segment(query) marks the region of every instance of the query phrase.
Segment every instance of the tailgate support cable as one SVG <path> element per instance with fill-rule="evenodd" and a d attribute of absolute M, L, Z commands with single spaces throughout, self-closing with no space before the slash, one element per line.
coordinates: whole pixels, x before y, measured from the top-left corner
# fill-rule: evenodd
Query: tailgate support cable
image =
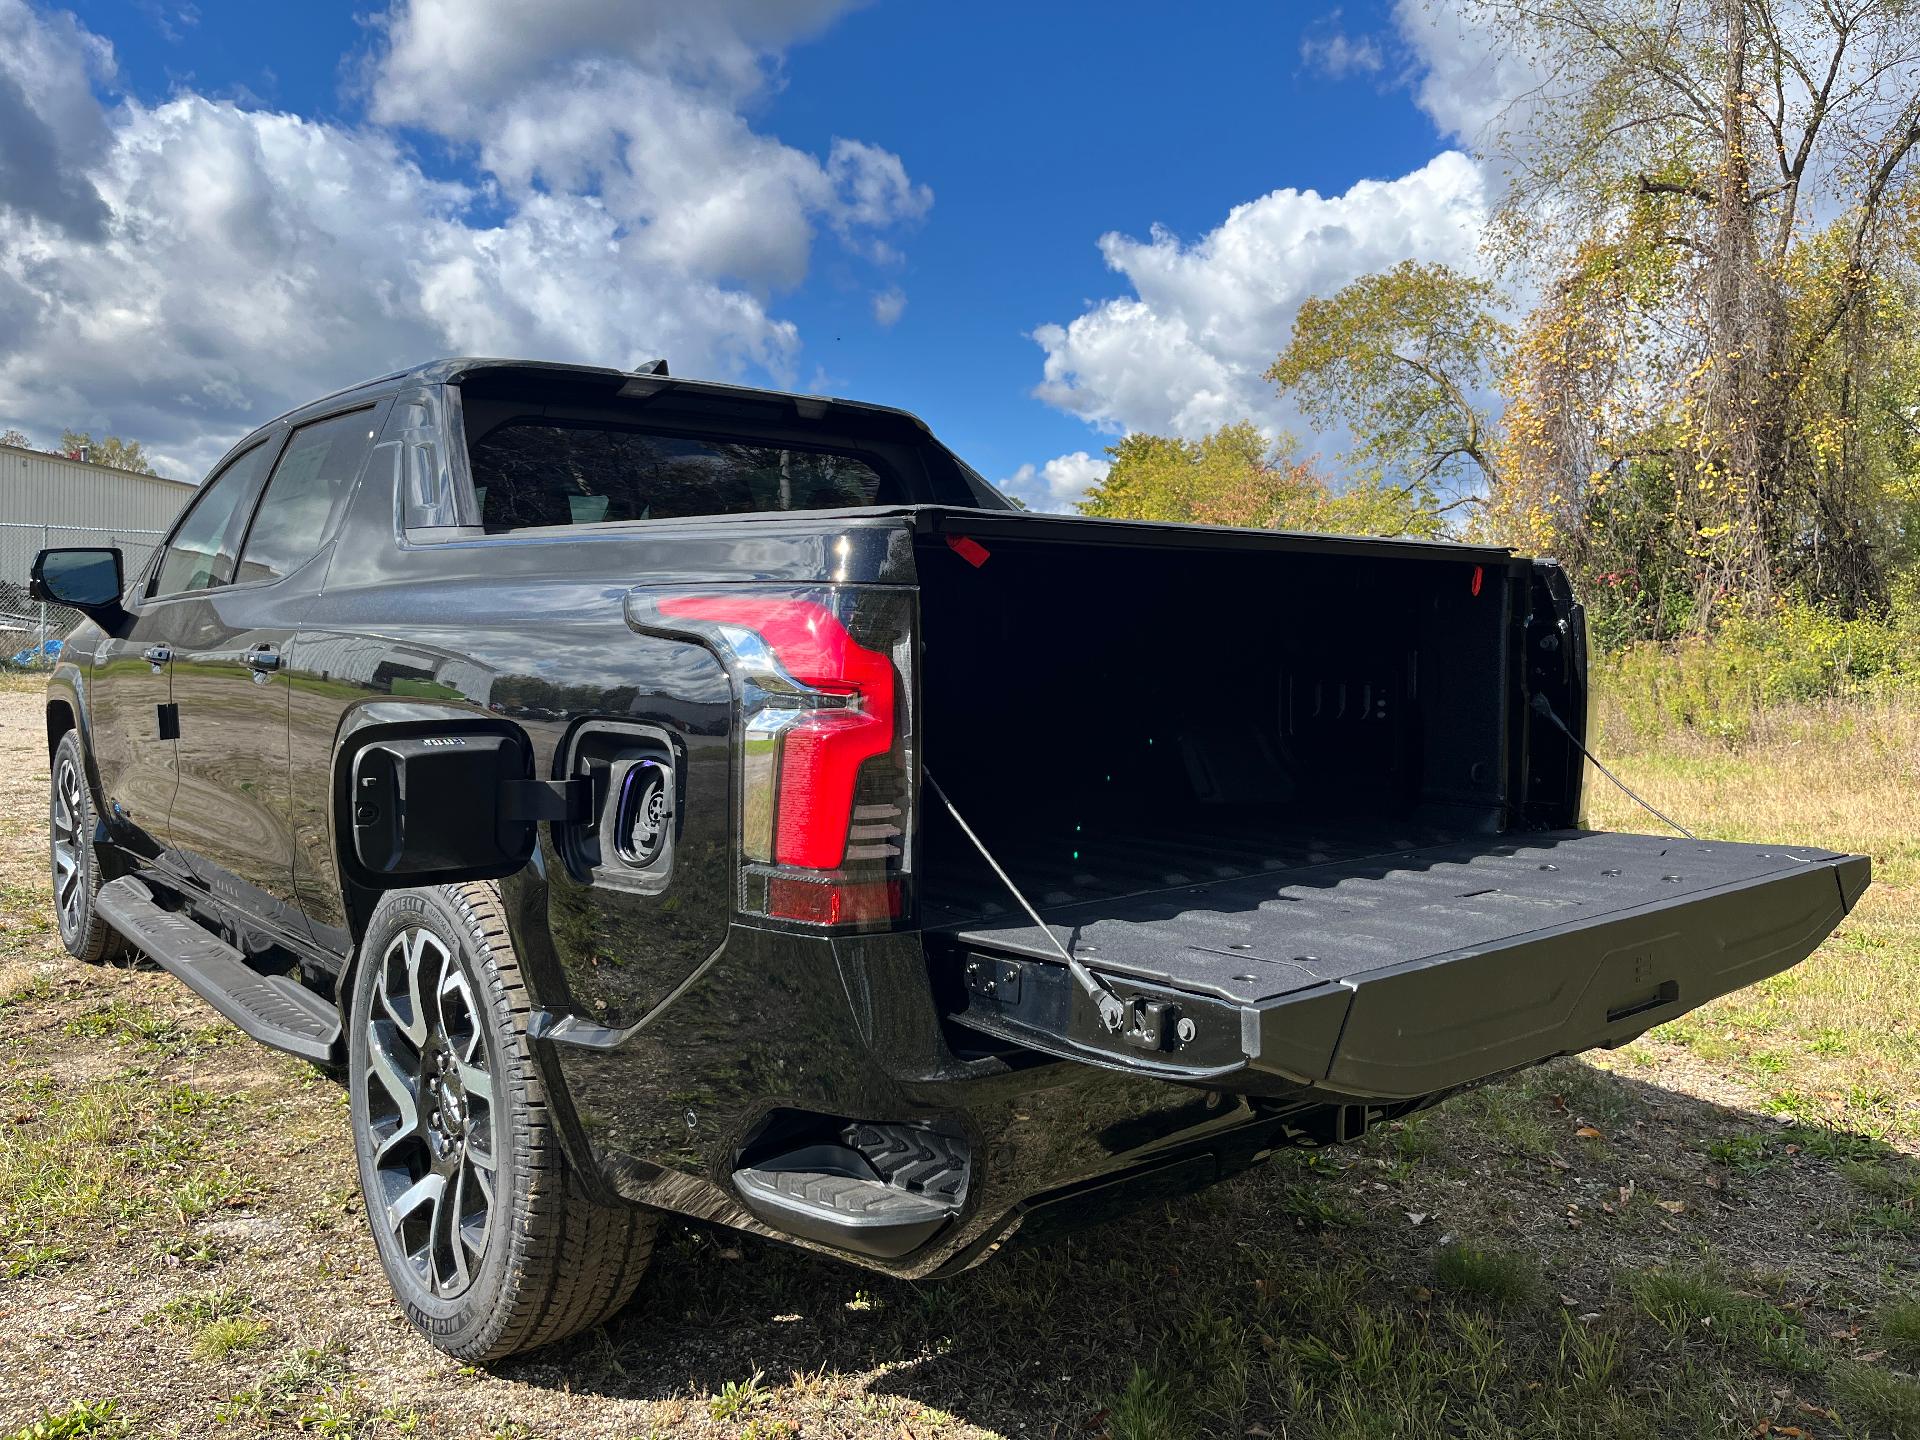
<path fill-rule="evenodd" d="M 1694 833 L 1658 809 L 1635 792 L 1601 762 L 1571 730 L 1555 711 L 1544 693 L 1535 692 L 1531 700 L 1531 708 L 1559 728 L 1581 753 L 1599 772 L 1632 800 L 1684 837 L 1693 840 L 1699 839 Z"/>
<path fill-rule="evenodd" d="M 968 824 L 929 770 L 922 768 L 923 777 L 962 831 L 1010 893 L 1060 956 L 1074 980 L 1096 1005 L 1103 1024 L 1109 1031 L 1117 1032 L 1124 1024 L 1126 1007 L 1119 997 L 1060 942 L 1051 929 Z"/>

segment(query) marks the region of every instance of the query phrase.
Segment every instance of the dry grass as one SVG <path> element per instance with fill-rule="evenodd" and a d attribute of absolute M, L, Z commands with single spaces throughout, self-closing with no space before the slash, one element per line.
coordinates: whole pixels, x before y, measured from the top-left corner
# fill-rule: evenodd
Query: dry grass
<path fill-rule="evenodd" d="M 1902 697 L 1855 703 L 1783 707 L 1764 713 L 1750 740 L 1736 748 L 1683 729 L 1648 743 L 1601 711 L 1601 757 L 1655 805 L 1706 835 L 1736 840 L 1812 843 L 1872 856 L 1875 883 L 1838 934 L 1808 963 L 1658 1030 L 1637 1054 L 1641 1059 L 1679 1046 L 1754 1090 L 1773 1113 L 1915 1145 L 1920 1136 L 1920 911 L 1920 695 Z M 1591 793 L 1592 824 L 1613 829 L 1657 829 L 1657 822 L 1598 778 Z"/>
<path fill-rule="evenodd" d="M 29 1263 L 0 1285 L 9 1356 L 0 1370 L 0 1434 L 193 1436 L 822 1437 L 876 1440 L 1430 1437 L 1920 1436 L 1920 1169 L 1911 1105 L 1920 1077 L 1900 1033 L 1915 999 L 1913 766 L 1920 714 L 1891 710 L 1782 717 L 1738 753 L 1686 739 L 1617 756 L 1630 779 L 1712 832 L 1866 849 L 1880 862 L 1879 884 L 1839 936 L 1797 974 L 1595 1064 L 1564 1062 L 1463 1097 L 1342 1151 L 1283 1157 L 1263 1172 L 1045 1248 L 1019 1249 L 958 1280 L 919 1288 L 693 1226 L 672 1226 L 638 1302 L 602 1330 L 486 1374 L 452 1364 L 415 1337 L 393 1311 L 359 1212 L 341 1088 L 328 1076 L 245 1043 L 167 977 L 144 967 L 84 969 L 65 962 L 46 925 L 43 745 L 34 690 L 0 681 L 0 753 L 18 782 L 0 796 L 0 1232 Z M 1778 1112 L 1861 1125 L 1864 1135 L 1784 1119 Z M 1602 796 L 1598 815 L 1625 824 L 1629 812 Z"/>

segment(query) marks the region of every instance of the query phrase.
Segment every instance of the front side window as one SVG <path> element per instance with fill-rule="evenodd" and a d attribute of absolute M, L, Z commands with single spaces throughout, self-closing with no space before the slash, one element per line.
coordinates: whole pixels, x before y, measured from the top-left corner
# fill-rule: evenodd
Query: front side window
<path fill-rule="evenodd" d="M 241 582 L 279 579 L 314 557 L 330 536 L 372 441 L 370 410 L 362 409 L 297 428 L 273 472 L 245 540 L 236 577 Z"/>
<path fill-rule="evenodd" d="M 157 597 L 191 592 L 229 583 L 233 576 L 238 516 L 244 515 L 272 459 L 274 446 L 262 441 L 236 458 L 205 483 L 167 547 L 150 594 Z"/>
<path fill-rule="evenodd" d="M 469 463 L 483 523 L 488 532 L 635 520 L 875 506 L 900 503 L 896 487 L 864 459 L 846 454 L 668 435 L 626 427 L 540 418 L 507 421 L 481 436 L 469 446 Z"/>

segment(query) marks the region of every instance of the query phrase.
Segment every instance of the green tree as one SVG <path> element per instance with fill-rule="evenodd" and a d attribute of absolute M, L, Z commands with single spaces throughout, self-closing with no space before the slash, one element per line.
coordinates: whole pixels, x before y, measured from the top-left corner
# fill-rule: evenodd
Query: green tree
<path fill-rule="evenodd" d="M 140 442 L 125 440 L 118 436 L 106 435 L 96 441 L 90 433 L 67 430 L 62 435 L 60 450 L 70 454 L 84 452 L 91 463 L 148 475 L 156 474 Z"/>
<path fill-rule="evenodd" d="M 1470 502 L 1499 484 L 1493 421 L 1481 398 L 1502 371 L 1512 335 L 1499 316 L 1500 298 L 1492 284 L 1442 265 L 1406 261 L 1388 271 L 1362 276 L 1329 297 L 1308 299 L 1297 314 L 1290 341 L 1265 374 L 1319 426 L 1346 428 L 1355 443 L 1345 458 L 1352 472 L 1433 492 L 1453 492 L 1450 505 Z"/>
<path fill-rule="evenodd" d="M 1251 421 L 1241 421 L 1196 440 L 1134 433 L 1107 450 L 1112 465 L 1107 475 L 1079 505 L 1083 513 L 1102 517 L 1394 536 L 1439 534 L 1443 526 L 1430 492 L 1416 486 L 1386 486 L 1369 477 L 1338 494 L 1309 461 L 1299 459 L 1289 436 L 1270 442 Z"/>
<path fill-rule="evenodd" d="M 0 436 L 0 445 L 10 446 L 16 448 L 32 448 L 29 438 L 25 433 L 16 428 L 7 428 Z"/>
<path fill-rule="evenodd" d="M 1879 311 L 1905 235 L 1911 236 L 1920 166 L 1920 8 L 1910 0 L 1835 0 L 1795 7 L 1772 0 L 1464 0 L 1469 18 L 1528 61 L 1540 79 L 1488 141 L 1511 181 L 1494 233 L 1501 253 L 1549 289 L 1581 274 L 1593 253 L 1610 252 L 1624 270 L 1663 282 L 1633 297 L 1621 352 L 1591 359 L 1619 370 L 1626 394 L 1656 376 L 1663 389 L 1657 458 L 1644 431 L 1619 422 L 1639 405 L 1604 404 L 1598 474 L 1658 464 L 1673 492 L 1668 509 L 1685 537 L 1695 578 L 1693 623 L 1791 591 L 1853 609 L 1887 591 L 1887 555 L 1835 500 L 1880 490 L 1878 447 L 1853 443 L 1879 350 L 1895 336 Z"/>

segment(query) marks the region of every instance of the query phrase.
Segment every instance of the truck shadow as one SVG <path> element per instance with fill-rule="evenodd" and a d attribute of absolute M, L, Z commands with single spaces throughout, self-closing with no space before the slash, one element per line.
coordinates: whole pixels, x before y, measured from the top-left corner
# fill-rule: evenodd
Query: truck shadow
<path fill-rule="evenodd" d="M 914 1286 L 720 1231 L 670 1226 L 638 1301 L 601 1331 L 501 1368 L 508 1379 L 611 1397 L 685 1401 L 703 1412 L 726 1387 L 748 1387 L 738 1412 L 789 1416 L 847 1406 L 921 1436 L 933 1412 L 1006 1433 L 1095 1435 L 1160 1394 L 1186 1434 L 1244 1435 L 1317 1407 L 1413 1404 L 1411 1386 L 1485 1391 L 1470 1402 L 1516 1423 L 1542 1406 L 1606 1405 L 1612 1386 L 1657 1391 L 1674 1405 L 1710 1378 L 1722 1405 L 1764 1416 L 1787 1393 L 1820 1395 L 1824 1367 L 1862 1349 L 1862 1315 L 1920 1285 L 1920 1162 L 1879 1141 L 1789 1123 L 1567 1060 L 1450 1102 L 1337 1151 L 1293 1152 L 1235 1182 L 1043 1245 L 1019 1245 L 957 1279 Z M 1726 1294 L 1777 1319 L 1736 1335 L 1685 1309 Z M 1487 1263 L 1466 1268 L 1442 1258 L 1462 1241 Z M 1603 1375 L 1567 1356 L 1609 1354 Z"/>

